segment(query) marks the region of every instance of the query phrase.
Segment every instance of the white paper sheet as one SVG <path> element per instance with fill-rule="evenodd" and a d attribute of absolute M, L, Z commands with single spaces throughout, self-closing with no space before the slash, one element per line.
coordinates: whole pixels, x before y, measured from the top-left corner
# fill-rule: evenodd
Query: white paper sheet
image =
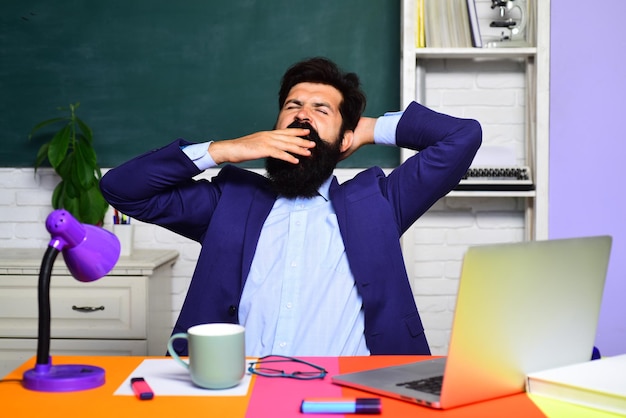
<path fill-rule="evenodd" d="M 188 370 L 172 359 L 145 359 L 128 377 L 115 392 L 114 395 L 127 395 L 134 396 L 130 383 L 131 377 L 143 377 L 151 388 L 156 396 L 245 396 L 248 391 L 251 379 L 251 375 L 247 372 L 239 385 L 228 389 L 214 390 L 201 388 L 193 384 Z"/>
<path fill-rule="evenodd" d="M 471 165 L 473 167 L 512 167 L 516 166 L 516 154 L 513 147 L 504 145 L 499 146 L 493 145 L 483 145 L 478 151 Z"/>

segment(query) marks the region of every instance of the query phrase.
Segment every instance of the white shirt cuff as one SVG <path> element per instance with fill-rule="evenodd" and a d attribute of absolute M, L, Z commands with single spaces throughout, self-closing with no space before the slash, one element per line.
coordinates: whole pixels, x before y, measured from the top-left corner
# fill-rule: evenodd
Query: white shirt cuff
<path fill-rule="evenodd" d="M 208 151 L 210 145 L 213 141 L 208 142 L 193 144 L 184 147 L 182 150 L 194 163 L 200 170 L 204 170 L 216 167 L 217 165 L 210 155 Z"/>
<path fill-rule="evenodd" d="M 403 114 L 403 110 L 398 112 L 389 112 L 378 118 L 375 125 L 374 134 L 374 144 L 396 146 L 396 128 Z"/>

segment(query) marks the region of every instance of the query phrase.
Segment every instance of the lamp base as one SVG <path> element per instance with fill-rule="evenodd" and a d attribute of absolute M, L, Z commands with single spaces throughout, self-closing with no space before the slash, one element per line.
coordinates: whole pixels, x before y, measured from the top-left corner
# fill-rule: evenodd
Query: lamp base
<path fill-rule="evenodd" d="M 99 367 L 87 365 L 53 365 L 49 362 L 48 364 L 36 364 L 35 368 L 26 371 L 23 375 L 23 386 L 27 389 L 36 391 L 51 392 L 67 392 L 85 390 L 99 387 L 105 383 L 105 370 Z"/>

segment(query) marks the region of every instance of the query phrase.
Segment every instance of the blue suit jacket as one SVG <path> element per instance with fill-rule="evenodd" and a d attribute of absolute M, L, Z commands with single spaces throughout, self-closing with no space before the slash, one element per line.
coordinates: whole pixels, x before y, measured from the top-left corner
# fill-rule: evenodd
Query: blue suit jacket
<path fill-rule="evenodd" d="M 427 209 L 456 185 L 465 173 L 481 143 L 481 129 L 477 121 L 455 118 L 434 112 L 413 102 L 405 111 L 396 129 L 396 141 L 398 146 L 420 151 L 387 175 L 378 167 L 367 169 L 341 185 L 334 178 L 330 190 L 330 197 L 336 213 L 348 260 L 363 302 L 366 343 L 372 354 L 430 354 L 402 257 L 400 237 Z M 202 247 L 187 295 L 173 332 L 183 332 L 195 324 L 211 322 L 237 322 L 239 301 L 252 261 L 262 227 L 276 198 L 264 176 L 227 164 L 212 181 L 190 179 L 200 172 L 180 149 L 188 142 L 178 140 L 162 148 L 142 155 L 108 172 L 101 180 L 101 189 L 109 203 L 127 215 L 146 222 L 154 223 L 201 243 Z M 187 355 L 185 340 L 178 340 L 177 351 Z"/>

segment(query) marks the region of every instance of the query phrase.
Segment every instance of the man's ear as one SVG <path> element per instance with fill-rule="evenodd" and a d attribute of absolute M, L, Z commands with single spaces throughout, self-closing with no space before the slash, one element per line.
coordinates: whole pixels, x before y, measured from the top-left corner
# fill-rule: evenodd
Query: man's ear
<path fill-rule="evenodd" d="M 353 143 L 354 137 L 354 131 L 350 130 L 346 130 L 342 139 L 340 150 L 343 153 L 350 149 Z"/>

